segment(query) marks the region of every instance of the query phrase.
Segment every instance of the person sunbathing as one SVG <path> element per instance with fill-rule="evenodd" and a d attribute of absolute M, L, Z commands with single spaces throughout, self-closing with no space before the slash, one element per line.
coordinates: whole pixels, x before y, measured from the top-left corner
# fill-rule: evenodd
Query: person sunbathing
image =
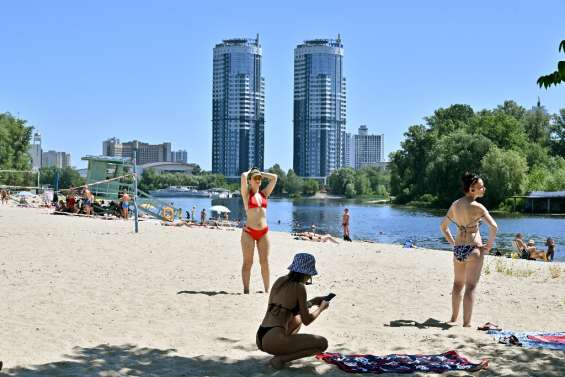
<path fill-rule="evenodd" d="M 320 235 L 322 234 L 317 234 L 313 232 L 301 232 L 299 233 L 295 233 L 295 239 L 308 240 L 316 242 L 325 242 L 329 241 L 335 243 L 335 244 L 339 244 L 339 242 L 333 238 L 330 234 Z"/>

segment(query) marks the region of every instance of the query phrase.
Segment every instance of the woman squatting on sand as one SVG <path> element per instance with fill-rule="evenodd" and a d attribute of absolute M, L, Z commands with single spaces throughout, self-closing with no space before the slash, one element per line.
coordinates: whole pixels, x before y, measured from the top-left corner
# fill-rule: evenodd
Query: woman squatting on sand
<path fill-rule="evenodd" d="M 292 263 L 288 268 L 290 271 L 288 275 L 278 278 L 273 285 L 269 298 L 267 311 L 256 335 L 256 343 L 259 349 L 274 356 L 270 362 L 271 366 L 276 369 L 282 369 L 287 362 L 313 355 L 325 351 L 329 344 L 324 337 L 308 334 L 298 334 L 301 324 L 308 325 L 314 321 L 329 305 L 326 297 L 317 297 L 307 301 L 307 297 L 305 285 L 310 283 L 313 275 L 317 275 L 314 256 L 307 253 L 297 253 Z M 311 312 L 308 308 L 312 306 L 318 307 Z"/>

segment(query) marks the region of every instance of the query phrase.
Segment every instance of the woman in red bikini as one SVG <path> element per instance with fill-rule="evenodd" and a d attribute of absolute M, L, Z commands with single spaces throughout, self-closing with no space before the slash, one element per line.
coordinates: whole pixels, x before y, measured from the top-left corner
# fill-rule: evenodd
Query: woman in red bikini
<path fill-rule="evenodd" d="M 242 233 L 241 242 L 243 256 L 242 275 L 244 294 L 249 294 L 250 278 L 255 246 L 257 246 L 264 287 L 264 291 L 268 292 L 270 284 L 268 259 L 269 247 L 268 229 L 266 215 L 267 199 L 272 192 L 277 182 L 277 176 L 274 174 L 262 172 L 258 168 L 253 168 L 247 172 L 242 173 L 241 178 L 241 194 L 244 206 L 246 211 L 247 221 Z M 262 178 L 266 178 L 269 182 L 265 188 L 260 190 Z"/>

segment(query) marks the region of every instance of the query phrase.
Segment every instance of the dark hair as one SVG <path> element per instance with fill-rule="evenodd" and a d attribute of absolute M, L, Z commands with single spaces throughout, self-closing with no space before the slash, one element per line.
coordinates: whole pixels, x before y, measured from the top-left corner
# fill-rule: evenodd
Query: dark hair
<path fill-rule="evenodd" d="M 309 275 L 293 271 L 290 271 L 288 275 L 287 274 L 289 283 L 290 282 L 303 283 L 308 279 Z"/>
<path fill-rule="evenodd" d="M 481 177 L 476 174 L 468 172 L 464 172 L 466 173 L 462 176 L 463 190 L 465 193 L 469 192 L 471 186 L 479 180 L 480 178 Z"/>

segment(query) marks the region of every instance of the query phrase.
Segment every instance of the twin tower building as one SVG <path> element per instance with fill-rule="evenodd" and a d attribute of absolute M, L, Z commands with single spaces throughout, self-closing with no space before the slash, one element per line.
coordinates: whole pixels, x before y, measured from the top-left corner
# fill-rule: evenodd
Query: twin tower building
<path fill-rule="evenodd" d="M 319 39 L 306 41 L 294 49 L 294 117 L 293 169 L 299 176 L 323 179 L 333 171 L 346 165 L 346 83 L 343 71 L 343 46 L 339 34 L 337 39 Z M 235 177 L 254 166 L 264 170 L 265 110 L 265 84 L 262 75 L 262 52 L 258 34 L 256 39 L 228 39 L 215 46 L 213 54 L 213 110 L 212 171 L 230 177 Z"/>

